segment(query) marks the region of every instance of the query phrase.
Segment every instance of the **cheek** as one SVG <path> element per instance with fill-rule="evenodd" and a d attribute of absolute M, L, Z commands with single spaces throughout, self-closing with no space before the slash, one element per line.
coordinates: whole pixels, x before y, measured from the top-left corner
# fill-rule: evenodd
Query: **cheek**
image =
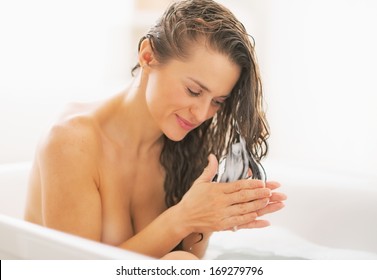
<path fill-rule="evenodd" d="M 152 116 L 156 120 L 160 120 L 166 117 L 179 108 L 182 101 L 180 97 L 180 94 L 177 90 L 177 86 L 175 86 L 167 79 L 156 74 L 157 75 L 150 75 L 147 85 L 145 94 L 146 102 L 148 108 Z"/>
<path fill-rule="evenodd" d="M 166 86 L 167 82 L 159 72 L 156 72 L 149 75 L 146 87 L 146 97 L 148 101 L 152 101 L 157 99 L 161 99 L 165 97 L 166 91 Z"/>
<path fill-rule="evenodd" d="M 209 115 L 208 119 L 209 119 L 215 116 L 215 114 L 222 108 L 218 107 L 215 107 L 209 110 Z"/>
<path fill-rule="evenodd" d="M 211 106 L 208 111 L 206 118 L 206 120 L 210 119 L 214 117 L 218 111 L 222 109 L 221 107 Z"/>
<path fill-rule="evenodd" d="M 184 91 L 183 87 L 167 80 L 161 80 L 152 78 L 148 83 L 146 94 L 146 99 L 148 106 L 155 106 L 164 107 L 164 110 L 170 109 L 171 110 L 176 110 L 188 104 L 187 95 Z"/>

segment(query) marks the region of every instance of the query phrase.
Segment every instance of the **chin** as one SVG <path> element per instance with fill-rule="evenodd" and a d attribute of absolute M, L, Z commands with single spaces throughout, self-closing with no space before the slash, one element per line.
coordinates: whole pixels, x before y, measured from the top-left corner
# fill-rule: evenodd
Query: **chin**
<path fill-rule="evenodd" d="M 189 133 L 169 133 L 167 132 L 163 134 L 170 140 L 175 142 L 179 142 L 183 140 L 187 135 Z"/>

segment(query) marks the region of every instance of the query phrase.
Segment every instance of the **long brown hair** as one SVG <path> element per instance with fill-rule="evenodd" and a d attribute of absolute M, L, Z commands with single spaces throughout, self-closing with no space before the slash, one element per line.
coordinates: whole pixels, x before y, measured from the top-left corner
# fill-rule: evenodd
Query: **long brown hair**
<path fill-rule="evenodd" d="M 166 195 L 165 200 L 168 207 L 178 203 L 197 177 L 201 174 L 208 162 L 207 157 L 212 152 L 219 158 L 227 152 L 230 145 L 238 140 L 239 135 L 245 138 L 247 146 L 254 160 L 259 163 L 261 159 L 267 154 L 268 146 L 266 141 L 269 135 L 269 130 L 263 108 L 263 99 L 261 81 L 254 48 L 254 41 L 246 31 L 244 26 L 228 9 L 212 0 L 183 0 L 172 3 L 156 23 L 140 41 L 139 48 L 142 41 L 146 39 L 150 41 L 156 59 L 161 63 L 167 62 L 170 58 L 184 59 L 189 56 L 189 48 L 194 46 L 194 43 L 203 40 L 214 50 L 227 56 L 241 68 L 241 75 L 222 108 L 213 117 L 191 132 L 181 141 L 175 142 L 165 137 L 160 161 L 165 170 L 166 174 L 164 186 Z M 253 170 L 254 177 L 259 178 L 258 170 Z M 132 70 L 132 73 L 141 66 L 137 64 Z"/>

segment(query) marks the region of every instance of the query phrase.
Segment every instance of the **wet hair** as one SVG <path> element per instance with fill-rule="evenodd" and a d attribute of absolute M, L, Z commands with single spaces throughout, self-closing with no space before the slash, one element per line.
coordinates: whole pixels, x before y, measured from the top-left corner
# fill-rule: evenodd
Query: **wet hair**
<path fill-rule="evenodd" d="M 203 171 L 208 162 L 208 156 L 211 152 L 220 158 L 226 154 L 232 144 L 239 141 L 239 136 L 243 137 L 253 160 L 259 164 L 261 159 L 267 154 L 268 147 L 267 142 L 269 131 L 263 108 L 262 86 L 254 48 L 254 40 L 246 31 L 244 26 L 228 9 L 212 0 L 180 0 L 172 3 L 162 16 L 140 41 L 139 46 L 143 40 L 149 40 L 155 57 L 159 63 L 165 63 L 172 59 L 188 59 L 192 48 L 199 43 L 204 42 L 211 49 L 225 55 L 241 69 L 241 74 L 230 95 L 214 117 L 206 121 L 197 128 L 186 135 L 183 140 L 176 142 L 171 140 L 164 136 L 164 145 L 160 157 L 160 163 L 164 167 L 166 175 L 164 185 L 166 206 L 170 207 L 179 202 L 183 196 Z M 262 179 L 256 164 L 251 165 L 254 178 Z M 141 66 L 137 64 L 132 70 L 132 75 Z"/>

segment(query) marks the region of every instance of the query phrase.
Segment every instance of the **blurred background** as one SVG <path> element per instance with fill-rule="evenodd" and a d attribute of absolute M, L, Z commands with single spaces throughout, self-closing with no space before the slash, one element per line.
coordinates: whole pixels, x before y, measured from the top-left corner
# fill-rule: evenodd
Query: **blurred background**
<path fill-rule="evenodd" d="M 236 1 L 219 0 L 236 14 L 256 41 L 256 49 L 260 65 L 271 132 L 269 156 L 266 160 L 294 166 L 312 168 L 364 177 L 377 178 L 377 84 L 376 79 L 377 53 L 377 3 L 373 0 L 240 0 Z M 39 137 L 67 102 L 74 101 L 88 101 L 105 98 L 122 90 L 130 79 L 130 71 L 136 60 L 138 40 L 162 13 L 170 1 L 136 0 L 68 0 L 62 1 L 40 0 L 0 0 L 0 164 L 31 160 Z"/>

